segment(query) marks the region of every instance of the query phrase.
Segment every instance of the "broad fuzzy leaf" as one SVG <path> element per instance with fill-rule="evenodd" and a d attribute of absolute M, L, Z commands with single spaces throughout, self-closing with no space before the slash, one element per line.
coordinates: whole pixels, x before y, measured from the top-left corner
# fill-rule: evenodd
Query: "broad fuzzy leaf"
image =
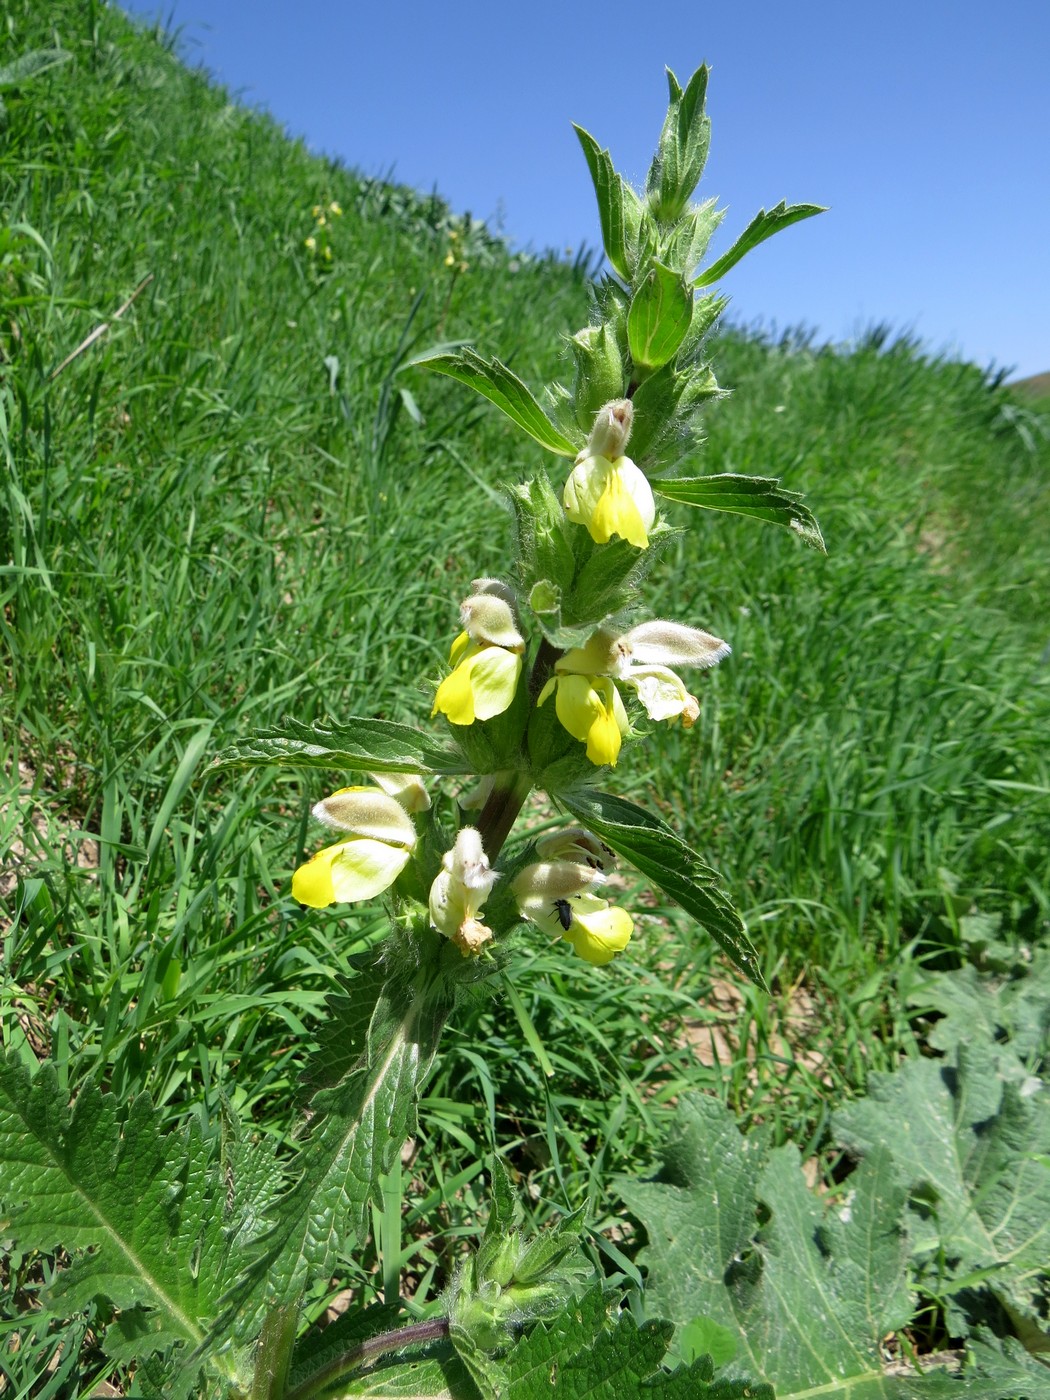
<path fill-rule="evenodd" d="M 679 904 L 713 936 L 733 963 L 753 982 L 764 985 L 756 951 L 736 910 L 718 887 L 719 876 L 662 821 L 626 799 L 591 789 L 574 789 L 551 792 L 557 802 Z"/>
<path fill-rule="evenodd" d="M 884 1376 L 879 1351 L 881 1338 L 910 1320 L 903 1221 L 905 1196 L 883 1149 L 852 1176 L 845 1204 L 827 1207 L 806 1187 L 797 1150 L 792 1145 L 767 1152 L 758 1141 L 740 1136 L 727 1110 L 713 1099 L 690 1098 L 682 1101 L 676 1139 L 668 1148 L 661 1180 L 619 1183 L 622 1197 L 647 1230 L 649 1243 L 639 1257 L 648 1272 L 646 1299 L 649 1311 L 685 1325 L 697 1318 L 708 1319 L 708 1331 L 736 1340 L 735 1354 L 725 1367 L 728 1375 L 758 1377 L 774 1385 L 778 1400 L 819 1394 L 831 1400 L 915 1400 L 945 1396 L 989 1400 L 997 1394 L 984 1380 L 960 1382 L 937 1370 L 922 1377 Z"/>
<path fill-rule="evenodd" d="M 938 1271 L 939 1286 L 951 1291 L 951 1280 L 972 1288 L 975 1275 L 1014 1313 L 1045 1329 L 1050 1305 L 1050 1089 L 1040 1080 L 1019 1085 L 1001 1075 L 996 1049 L 980 1040 L 958 1047 L 956 1061 L 913 1060 L 906 1063 L 896 1074 L 872 1074 L 868 1096 L 834 1115 L 833 1129 L 839 1142 L 866 1158 L 884 1142 L 891 1148 L 894 1179 L 911 1193 L 910 1228 L 915 1256 L 948 1261 L 948 1283 Z"/>
<path fill-rule="evenodd" d="M 208 771 L 268 765 L 291 767 L 430 774 L 462 774 L 474 771 L 467 760 L 458 750 L 445 745 L 418 729 L 380 719 L 353 717 L 343 722 L 307 725 L 288 717 L 276 729 L 261 731 L 224 749 L 213 760 Z"/>
<path fill-rule="evenodd" d="M 932 1027 L 928 1039 L 936 1049 L 952 1055 L 959 1044 L 977 1038 L 994 1046 L 1001 1074 L 1020 1080 L 1039 1073 L 1050 1058 L 1050 948 L 1034 948 L 1027 959 L 1009 955 L 1013 952 L 1004 945 L 995 945 L 995 953 L 1003 957 L 1004 971 L 986 971 L 969 964 L 948 973 L 930 973 L 919 991 L 909 997 L 908 1005 L 939 1013 L 942 1018 Z"/>
<path fill-rule="evenodd" d="M 471 349 L 466 348 L 454 353 L 426 353 L 411 360 L 409 364 L 447 375 L 466 385 L 501 409 L 506 415 L 544 448 L 559 455 L 575 457 L 583 441 L 571 442 L 550 420 L 525 384 L 497 359 L 488 361 Z"/>
<path fill-rule="evenodd" d="M 825 546 L 818 524 L 799 494 L 782 488 L 777 479 L 730 474 L 718 474 L 696 478 L 679 478 L 652 482 L 654 491 L 668 499 L 696 507 L 739 514 L 777 524 L 790 529 L 805 543 L 826 553 Z"/>
<path fill-rule="evenodd" d="M 239 1250 L 261 1231 L 275 1181 L 272 1160 L 233 1141 L 224 1169 L 202 1140 L 196 1124 L 185 1132 L 163 1130 L 150 1101 L 143 1095 L 133 1101 L 123 1120 L 117 1100 L 88 1085 L 70 1108 L 52 1065 L 44 1065 L 33 1078 L 15 1055 L 0 1064 L 0 1206 L 8 1223 L 4 1230 L 20 1249 L 65 1250 L 74 1256 L 70 1266 L 58 1273 L 50 1291 L 52 1303 L 76 1312 L 99 1294 L 122 1312 L 107 1336 L 107 1348 L 116 1360 L 138 1358 L 175 1347 L 194 1351 L 205 1346 L 219 1298 L 240 1268 Z"/>
<path fill-rule="evenodd" d="M 824 207 L 807 204 L 788 205 L 783 200 L 770 211 L 760 210 L 729 250 L 694 279 L 693 285 L 698 288 L 710 285 L 718 280 L 750 251 L 761 243 L 781 230 L 801 220 L 826 211 Z"/>

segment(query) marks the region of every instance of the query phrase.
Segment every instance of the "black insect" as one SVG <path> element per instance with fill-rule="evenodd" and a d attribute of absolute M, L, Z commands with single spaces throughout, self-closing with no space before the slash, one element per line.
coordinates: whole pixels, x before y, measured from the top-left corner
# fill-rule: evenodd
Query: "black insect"
<path fill-rule="evenodd" d="M 562 928 L 565 932 L 570 929 L 572 922 L 572 910 L 568 900 L 561 898 L 553 901 L 553 908 L 557 915 Z"/>

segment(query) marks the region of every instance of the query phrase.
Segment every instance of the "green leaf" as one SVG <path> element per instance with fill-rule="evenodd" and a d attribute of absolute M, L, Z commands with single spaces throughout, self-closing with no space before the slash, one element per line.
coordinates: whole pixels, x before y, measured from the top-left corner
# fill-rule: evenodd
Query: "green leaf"
<path fill-rule="evenodd" d="M 905 1197 L 883 1148 L 850 1177 L 846 1202 L 830 1206 L 806 1187 L 798 1151 L 792 1144 L 769 1152 L 757 1139 L 740 1135 L 729 1112 L 713 1098 L 689 1097 L 681 1100 L 674 1141 L 666 1147 L 660 1179 L 649 1182 L 620 1181 L 619 1190 L 628 1207 L 642 1221 L 650 1241 L 638 1258 L 648 1273 L 647 1308 L 685 1327 L 699 1317 L 714 1335 L 732 1334 L 737 1348 L 726 1368 L 729 1377 L 749 1375 L 774 1385 L 778 1400 L 819 1394 L 829 1400 L 922 1400 L 927 1397 L 993 1400 L 987 1383 L 959 1381 L 938 1370 L 919 1376 L 885 1376 L 879 1349 L 884 1336 L 911 1320 L 903 1216 Z"/>
<path fill-rule="evenodd" d="M 137 1097 L 123 1115 L 118 1100 L 90 1085 L 82 1090 L 71 1109 L 52 1064 L 45 1064 L 33 1078 L 15 1054 L 0 1064 L 0 1207 L 6 1236 L 19 1250 L 66 1251 L 74 1256 L 69 1266 L 58 1271 L 50 1288 L 51 1301 L 75 1312 L 100 1295 L 121 1312 L 106 1336 L 107 1353 L 117 1360 L 138 1359 L 176 1347 L 184 1356 L 205 1346 L 221 1295 L 240 1271 L 240 1253 L 262 1229 L 277 1178 L 268 1152 L 230 1141 L 224 1165 L 214 1159 L 195 1122 L 186 1132 L 167 1130 L 146 1095 Z"/>
<path fill-rule="evenodd" d="M 466 385 L 494 404 L 530 436 L 548 451 L 575 458 L 583 441 L 571 442 L 550 420 L 525 384 L 497 359 L 486 360 L 469 347 L 453 353 L 428 351 L 406 362 L 406 366 L 417 366 L 447 375 Z"/>
<path fill-rule="evenodd" d="M 953 1278 L 968 1287 L 973 1275 L 987 1270 L 986 1286 L 1015 1314 L 1043 1326 L 1050 1306 L 1050 1093 L 1040 1079 L 1023 1085 L 1002 1078 L 996 1047 L 979 1039 L 958 1046 L 956 1061 L 908 1060 L 896 1074 L 871 1074 L 868 1095 L 833 1116 L 835 1139 L 865 1158 L 883 1142 L 890 1147 L 895 1180 L 913 1194 L 910 1230 L 915 1257 L 951 1261 L 937 1277 L 948 1292 Z"/>
<path fill-rule="evenodd" d="M 260 731 L 223 749 L 211 762 L 208 772 L 266 765 L 290 767 L 453 775 L 473 772 L 469 762 L 458 750 L 445 745 L 415 728 L 380 719 L 351 717 L 344 722 L 306 725 L 287 716 L 276 729 Z"/>
<path fill-rule="evenodd" d="M 228 1306 L 243 1309 L 245 1291 L 263 1292 L 279 1304 L 295 1300 L 310 1280 L 328 1276 L 351 1241 L 366 1239 L 369 1204 L 407 1136 L 415 1131 L 417 1094 L 431 1067 L 455 993 L 441 967 L 442 956 L 460 956 L 444 942 L 431 948 L 438 935 L 428 935 L 427 958 L 412 984 L 392 976 L 381 989 L 372 1014 L 365 1048 L 358 1061 L 336 1084 L 317 1093 L 311 1103 L 311 1130 L 290 1170 L 299 1177 L 276 1207 L 277 1223 L 263 1242 L 264 1249 L 245 1274 L 242 1291 L 227 1295 Z M 359 1029 L 360 1017 L 354 1012 L 353 1025 Z"/>
<path fill-rule="evenodd" d="M 994 944 L 992 950 L 1005 962 L 1001 970 L 985 971 L 968 964 L 950 972 L 929 972 L 920 988 L 908 997 L 908 1006 L 938 1013 L 941 1018 L 932 1027 L 927 1037 L 931 1046 L 953 1057 L 958 1045 L 978 1038 L 994 1048 L 1000 1075 L 1023 1081 L 1050 1056 L 1050 947 L 1034 947 L 1027 958 L 1010 957 L 1005 945 Z M 960 922 L 973 924 L 978 916 L 964 916 Z"/>
<path fill-rule="evenodd" d="M 718 474 L 709 476 L 652 481 L 654 491 L 668 499 L 702 508 L 739 514 L 777 524 L 790 529 L 806 544 L 826 553 L 826 548 L 817 522 L 798 494 L 781 487 L 778 479 L 729 474 Z"/>
<path fill-rule="evenodd" d="M 657 218 L 666 223 L 679 218 L 702 175 L 710 143 L 710 121 L 704 110 L 709 69 L 704 64 L 692 75 L 684 93 L 673 72 L 668 68 L 669 105 L 655 154 L 647 176 L 646 186 L 650 207 Z"/>
<path fill-rule="evenodd" d="M 693 304 L 693 295 L 683 277 L 659 262 L 654 263 L 632 298 L 627 323 L 629 347 L 635 364 L 651 370 L 658 368 L 672 359 L 688 332 Z"/>
<path fill-rule="evenodd" d="M 581 127 L 573 124 L 589 167 L 597 200 L 604 247 L 610 264 L 624 281 L 630 281 L 632 260 L 632 224 L 636 231 L 639 217 L 639 201 L 633 190 L 615 171 L 609 151 L 600 147 L 594 137 Z"/>
<path fill-rule="evenodd" d="M 741 917 L 718 887 L 719 875 L 694 852 L 664 822 L 626 799 L 589 788 L 551 792 L 554 800 L 691 914 L 715 939 L 736 967 L 760 987 L 764 984 L 756 950 L 749 939 Z"/>
<path fill-rule="evenodd" d="M 698 288 L 710 285 L 719 279 L 751 250 L 776 233 L 801 220 L 826 211 L 825 207 L 808 204 L 798 204 L 789 206 L 783 200 L 770 211 L 760 210 L 730 249 L 694 279 L 693 286 Z"/>
<path fill-rule="evenodd" d="M 612 1302 L 596 1287 L 548 1324 L 540 1324 L 499 1362 L 498 1390 L 491 1391 L 509 1400 L 546 1400 L 554 1392 L 567 1396 L 586 1396 L 590 1400 L 626 1400 L 630 1397 L 651 1395 L 676 1400 L 774 1400 L 770 1387 L 739 1381 L 713 1381 L 710 1361 L 705 1357 L 672 1372 L 664 1369 L 664 1359 L 673 1329 L 668 1322 L 651 1321 L 639 1326 L 627 1310 L 609 1312 Z"/>

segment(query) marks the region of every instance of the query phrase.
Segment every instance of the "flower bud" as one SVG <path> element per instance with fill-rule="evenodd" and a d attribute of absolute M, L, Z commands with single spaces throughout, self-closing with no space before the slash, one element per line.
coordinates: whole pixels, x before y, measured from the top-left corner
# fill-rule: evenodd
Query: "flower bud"
<path fill-rule="evenodd" d="M 366 787 L 347 787 L 318 802 L 312 810 L 315 818 L 330 827 L 359 836 L 406 846 L 414 845 L 416 837 L 415 829 L 404 807 L 392 797 L 376 788 Z"/>
<path fill-rule="evenodd" d="M 621 398 L 605 403 L 596 416 L 588 441 L 586 452 L 580 456 L 601 456 L 611 461 L 615 461 L 623 456 L 629 439 L 633 420 L 633 405 L 629 399 Z"/>
<path fill-rule="evenodd" d="M 524 650 L 524 639 L 517 627 L 515 615 L 510 605 L 504 598 L 487 593 L 476 593 L 462 602 L 460 609 L 461 622 L 471 639 L 475 642 L 490 646 L 497 646 L 514 651 Z"/>

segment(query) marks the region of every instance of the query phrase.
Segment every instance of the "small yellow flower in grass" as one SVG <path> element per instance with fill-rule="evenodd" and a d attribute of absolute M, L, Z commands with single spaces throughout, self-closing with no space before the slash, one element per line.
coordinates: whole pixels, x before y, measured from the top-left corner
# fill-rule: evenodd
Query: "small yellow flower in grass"
<path fill-rule="evenodd" d="M 316 250 L 317 245 L 316 240 L 313 236 L 309 236 L 304 241 L 304 246 L 312 252 Z"/>
<path fill-rule="evenodd" d="M 391 886 L 410 859 L 416 840 L 416 830 L 404 807 L 396 799 L 375 787 L 351 787 L 341 789 L 313 807 L 313 815 L 326 824 L 348 834 L 343 840 L 321 850 L 293 873 L 292 894 L 299 903 L 321 909 L 333 903 L 353 903 L 373 898 Z"/>
<path fill-rule="evenodd" d="M 467 725 L 502 714 L 513 702 L 521 672 L 524 639 L 518 629 L 511 591 L 496 580 L 480 579 L 474 581 L 474 593 L 461 604 L 460 615 L 464 629 L 453 642 L 449 658 L 452 671 L 438 686 L 431 714 L 443 713 L 452 725 Z"/>
<path fill-rule="evenodd" d="M 328 207 L 330 213 L 337 217 L 342 216 L 343 211 L 338 202 L 333 200 L 330 203 Z"/>
<path fill-rule="evenodd" d="M 578 955 L 595 965 L 604 965 L 625 948 L 633 933 L 633 920 L 625 910 L 611 904 L 596 891 L 605 883 L 605 876 L 583 839 L 603 854 L 605 865 L 611 855 L 601 843 L 581 832 L 559 845 L 548 842 L 549 849 L 563 851 L 568 858 L 547 860 L 526 866 L 514 879 L 511 886 L 521 915 L 551 935 L 569 941 Z"/>
<path fill-rule="evenodd" d="M 564 488 L 563 503 L 569 520 L 586 526 L 595 543 L 607 543 L 615 534 L 639 549 L 648 546 L 648 531 L 652 528 L 656 513 L 654 496 L 646 476 L 623 451 L 630 434 L 633 412 L 629 399 L 611 401 L 599 411 L 586 448 L 580 453 Z"/>
<path fill-rule="evenodd" d="M 470 826 L 458 831 L 455 846 L 442 857 L 442 868 L 432 884 L 429 899 L 431 926 L 450 939 L 465 957 L 477 955 L 493 935 L 481 919 L 484 904 L 498 876 L 491 868 L 484 852 L 479 832 Z"/>

